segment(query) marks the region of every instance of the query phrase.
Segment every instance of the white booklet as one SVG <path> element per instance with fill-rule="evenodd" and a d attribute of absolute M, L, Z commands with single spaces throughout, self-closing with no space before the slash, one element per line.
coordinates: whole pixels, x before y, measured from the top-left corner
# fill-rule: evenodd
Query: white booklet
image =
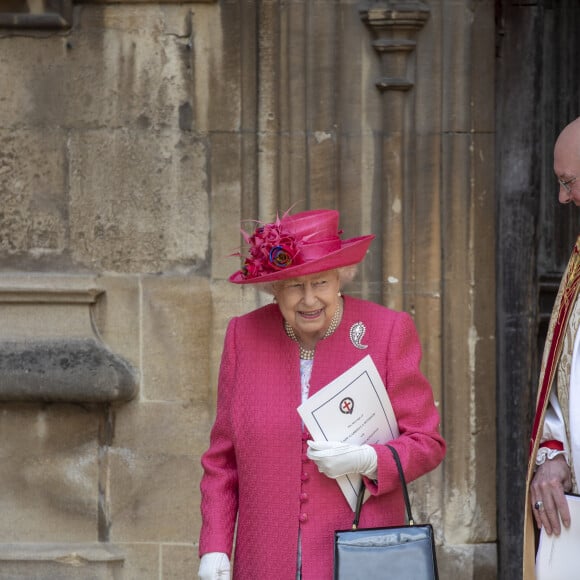
<path fill-rule="evenodd" d="M 545 534 L 543 528 L 540 532 L 538 551 L 536 557 L 536 580 L 578 580 L 580 573 L 580 496 L 566 495 L 572 523 L 568 529 L 561 525 L 561 532 L 559 536 Z"/>
<path fill-rule="evenodd" d="M 360 361 L 309 398 L 297 409 L 304 423 L 315 441 L 338 441 L 357 445 L 368 444 L 383 444 L 399 435 L 396 419 L 382 379 L 370 355 L 367 355 Z M 348 474 L 336 480 L 352 510 L 355 510 L 357 496 L 362 478 L 361 474 Z"/>

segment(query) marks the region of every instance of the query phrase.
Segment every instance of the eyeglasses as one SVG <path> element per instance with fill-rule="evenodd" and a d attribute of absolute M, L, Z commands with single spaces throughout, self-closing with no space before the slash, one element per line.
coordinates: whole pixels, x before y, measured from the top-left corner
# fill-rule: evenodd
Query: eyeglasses
<path fill-rule="evenodd" d="M 571 192 L 571 184 L 575 182 L 577 179 L 577 177 L 572 177 L 572 178 L 566 181 L 561 180 L 563 179 L 558 179 L 559 184 L 565 189 L 568 194 L 572 193 Z"/>

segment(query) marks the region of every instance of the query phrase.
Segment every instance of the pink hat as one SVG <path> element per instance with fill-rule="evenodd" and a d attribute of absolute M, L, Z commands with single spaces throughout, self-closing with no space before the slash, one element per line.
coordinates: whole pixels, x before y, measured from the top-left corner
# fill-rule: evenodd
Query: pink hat
<path fill-rule="evenodd" d="M 363 259 L 374 236 L 370 235 L 343 240 L 339 237 L 342 232 L 338 230 L 339 213 L 335 210 L 306 210 L 293 215 L 284 214 L 273 223 L 259 225 L 251 236 L 241 231 L 249 247 L 249 251 L 242 268 L 229 277 L 232 283 L 243 284 L 272 282 L 321 272 L 355 264 Z"/>

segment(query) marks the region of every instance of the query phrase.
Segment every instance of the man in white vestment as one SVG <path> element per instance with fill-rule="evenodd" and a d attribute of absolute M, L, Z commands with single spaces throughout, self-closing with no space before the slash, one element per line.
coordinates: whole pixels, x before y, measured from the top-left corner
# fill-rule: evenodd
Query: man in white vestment
<path fill-rule="evenodd" d="M 577 298 L 580 285 L 580 240 L 579 236 L 562 280 L 552 314 L 543 356 L 535 419 L 532 431 L 530 460 L 528 468 L 524 538 L 523 579 L 531 580 L 535 579 L 535 534 L 533 528 L 533 521 L 538 529 L 543 527 L 548 534 L 561 534 L 561 525 L 570 526 L 570 514 L 564 494 L 568 492 L 578 493 L 577 483 L 580 479 L 580 331 L 580 302 Z M 559 199 L 560 203 L 580 205 L 580 117 L 562 129 L 554 148 L 554 171 L 559 183 Z"/>

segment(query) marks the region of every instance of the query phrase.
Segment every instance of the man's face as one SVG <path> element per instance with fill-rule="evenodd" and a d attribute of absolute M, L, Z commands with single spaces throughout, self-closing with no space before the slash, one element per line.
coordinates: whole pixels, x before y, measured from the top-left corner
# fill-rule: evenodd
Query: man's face
<path fill-rule="evenodd" d="M 580 206 L 580 157 L 578 153 L 579 148 L 577 130 L 574 132 L 564 132 L 559 138 L 556 143 L 554 151 L 554 171 L 559 184 L 559 193 L 558 198 L 561 204 L 573 203 L 577 206 Z"/>

